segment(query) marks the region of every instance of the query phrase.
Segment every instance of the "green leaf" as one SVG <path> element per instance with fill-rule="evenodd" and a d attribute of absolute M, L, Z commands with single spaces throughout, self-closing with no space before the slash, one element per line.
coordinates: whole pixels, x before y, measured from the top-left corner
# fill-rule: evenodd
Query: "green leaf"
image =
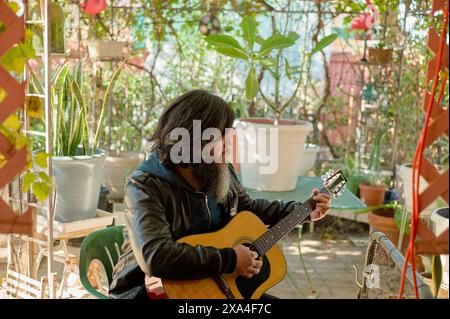
<path fill-rule="evenodd" d="M 246 80 L 246 96 L 248 99 L 252 99 L 256 96 L 259 86 L 259 85 L 255 70 L 253 67 L 250 67 Z"/>
<path fill-rule="evenodd" d="M 15 13 L 17 13 L 18 12 L 20 8 L 18 3 L 14 2 L 10 1 L 12 2 L 7 2 L 7 4 L 11 10 Z"/>
<path fill-rule="evenodd" d="M 394 219 L 397 229 L 399 229 L 400 230 L 402 226 L 403 210 L 401 206 L 396 206 L 394 210 Z M 404 235 L 408 235 L 410 231 L 410 220 L 409 216 L 406 216 L 406 218 L 404 230 Z"/>
<path fill-rule="evenodd" d="M 29 68 L 30 81 L 35 92 L 35 93 L 40 94 L 44 94 L 44 89 L 43 85 L 39 79 L 36 75 L 32 70 L 33 69 Z"/>
<path fill-rule="evenodd" d="M 440 255 L 433 255 L 432 258 L 432 278 L 434 291 L 434 295 L 437 299 L 438 296 L 442 281 L 442 265 Z"/>
<path fill-rule="evenodd" d="M 261 63 L 264 67 L 266 69 L 274 68 L 275 67 L 277 63 L 276 59 L 273 58 L 269 56 L 261 60 Z"/>
<path fill-rule="evenodd" d="M 240 25 L 242 30 L 244 39 L 245 39 L 248 44 L 250 49 L 252 50 L 255 42 L 255 40 L 257 33 L 257 24 L 256 20 L 254 16 L 244 16 Z"/>
<path fill-rule="evenodd" d="M 292 77 L 290 76 L 292 75 L 290 71 L 290 68 L 289 63 L 286 57 L 285 60 L 285 71 L 286 75 L 290 81 Z"/>
<path fill-rule="evenodd" d="M 43 152 L 40 152 L 36 154 L 35 161 L 36 165 L 37 165 L 42 168 L 47 168 L 47 158 L 49 157 L 47 153 Z"/>
<path fill-rule="evenodd" d="M 123 69 L 124 63 L 120 63 L 116 68 L 113 73 L 108 86 L 103 97 L 102 106 L 94 138 L 94 151 L 97 146 L 98 141 L 99 137 L 99 134 L 102 123 L 103 118 L 105 109 L 106 109 L 106 105 L 109 101 L 109 97 Z M 87 116 L 84 117 L 86 122 L 87 123 Z M 87 124 L 85 126 L 87 130 Z"/>
<path fill-rule="evenodd" d="M 20 121 L 18 115 L 14 114 L 12 114 L 5 120 L 4 120 L 3 124 L 5 127 L 16 131 L 20 129 Z"/>
<path fill-rule="evenodd" d="M 41 171 L 38 174 L 42 181 L 46 182 L 44 183 L 50 184 L 50 178 L 45 172 Z"/>
<path fill-rule="evenodd" d="M 255 42 L 261 45 L 264 41 L 264 40 L 261 36 L 257 35 L 255 38 Z"/>
<path fill-rule="evenodd" d="M 261 47 L 259 53 L 259 57 L 262 57 L 266 55 L 275 49 L 280 49 L 292 46 L 296 42 L 292 39 L 278 34 L 272 36 L 265 40 L 264 41 L 261 45 Z"/>
<path fill-rule="evenodd" d="M 27 192 L 29 189 L 32 183 L 36 180 L 36 176 L 35 174 L 31 172 L 27 172 L 23 177 L 22 184 L 22 192 Z"/>
<path fill-rule="evenodd" d="M 333 34 L 328 35 L 318 42 L 311 52 L 310 54 L 311 56 L 327 47 L 329 45 L 333 42 L 338 38 L 338 35 L 335 33 L 331 33 Z"/>
<path fill-rule="evenodd" d="M 33 183 L 32 188 L 34 194 L 39 201 L 44 202 L 47 197 L 48 197 L 49 193 L 49 186 L 47 183 L 43 182 L 35 182 L 37 183 Z"/>
<path fill-rule="evenodd" d="M 60 67 L 54 77 L 53 81 L 55 90 L 58 91 L 62 90 L 66 81 L 67 76 L 69 72 L 70 63 L 66 63 Z"/>
<path fill-rule="evenodd" d="M 292 31 L 288 33 L 287 37 L 291 39 L 293 42 L 294 40 L 294 42 L 298 40 L 300 36 L 295 32 L 292 32 Z"/>
<path fill-rule="evenodd" d="M 212 46 L 218 52 L 225 55 L 246 60 L 248 59 L 248 55 L 236 39 L 231 36 L 227 35 L 212 35 L 205 37 L 205 41 Z"/>

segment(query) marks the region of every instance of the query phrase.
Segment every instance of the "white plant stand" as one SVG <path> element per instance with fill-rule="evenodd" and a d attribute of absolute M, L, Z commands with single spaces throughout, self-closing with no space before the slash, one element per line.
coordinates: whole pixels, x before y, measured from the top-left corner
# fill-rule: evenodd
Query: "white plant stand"
<path fill-rule="evenodd" d="M 79 254 L 70 253 L 68 247 L 68 240 L 84 237 L 97 230 L 105 228 L 113 224 L 114 218 L 113 214 L 98 209 L 96 218 L 88 219 L 65 223 L 53 221 L 53 239 L 61 242 L 57 247 L 52 247 L 53 252 L 53 261 L 64 264 L 64 268 L 60 285 L 57 295 L 58 299 L 62 298 L 65 288 L 67 279 L 72 265 L 78 265 L 79 259 Z M 37 231 L 28 240 L 37 244 L 39 250 L 33 271 L 36 275 L 43 258 L 48 256 L 49 251 L 46 239 L 48 234 L 47 229 L 48 222 L 46 217 L 41 215 L 37 215 Z"/>

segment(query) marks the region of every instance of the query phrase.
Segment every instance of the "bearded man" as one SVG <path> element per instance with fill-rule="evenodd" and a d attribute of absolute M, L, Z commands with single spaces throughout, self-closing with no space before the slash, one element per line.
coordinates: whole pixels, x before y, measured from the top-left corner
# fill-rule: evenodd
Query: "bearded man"
<path fill-rule="evenodd" d="M 240 275 L 250 278 L 259 272 L 262 264 L 257 253 L 242 245 L 220 249 L 201 245 L 193 246 L 186 243 L 177 243 L 176 240 L 184 236 L 215 231 L 223 227 L 240 211 L 250 211 L 257 215 L 266 225 L 272 225 L 295 209 L 302 203 L 294 201 L 287 202 L 258 199 L 251 199 L 239 181 L 231 165 L 225 162 L 225 134 L 232 127 L 235 117 L 234 111 L 222 98 L 202 90 L 193 90 L 182 95 L 173 101 L 161 116 L 155 132 L 151 139 L 154 143 L 152 150 L 145 161 L 127 179 L 125 199 L 126 224 L 125 231 L 124 252 L 114 269 L 109 294 L 111 298 L 148 298 L 145 282 L 145 275 L 166 279 L 177 280 L 198 279 L 236 272 Z M 201 133 L 212 128 L 221 134 L 221 153 L 214 148 L 206 154 L 214 156 L 214 161 L 205 160 L 205 156 L 201 156 L 203 149 L 214 140 L 202 139 L 202 134 L 198 134 L 195 123 L 201 123 Z M 317 220 L 323 218 L 330 208 L 330 196 L 320 193 L 315 189 L 312 194 L 317 206 L 310 215 L 309 220 Z M 190 139 L 181 152 L 175 151 L 180 140 L 174 138 L 180 130 L 188 133 Z M 264 293 L 262 298 L 274 298 Z"/>

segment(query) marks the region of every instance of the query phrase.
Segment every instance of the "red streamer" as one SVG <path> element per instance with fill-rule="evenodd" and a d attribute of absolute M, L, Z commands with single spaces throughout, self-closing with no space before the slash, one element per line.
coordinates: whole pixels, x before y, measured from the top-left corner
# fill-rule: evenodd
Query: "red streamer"
<path fill-rule="evenodd" d="M 403 295 L 407 266 L 410 258 L 411 262 L 413 281 L 414 290 L 416 298 L 419 299 L 419 296 L 416 279 L 415 254 L 414 245 L 417 234 L 419 219 L 419 207 L 420 203 L 419 190 L 423 155 L 425 142 L 431 117 L 432 110 L 435 100 L 442 61 L 444 44 L 446 40 L 446 33 L 448 22 L 449 9 L 448 2 L 444 10 L 444 20 L 441 32 L 441 39 L 437 56 L 437 60 L 435 76 L 433 83 L 432 91 L 426 116 L 424 128 L 414 155 L 413 164 L 413 213 L 411 221 L 410 241 L 405 258 L 405 263 L 403 268 L 399 294 L 400 299 Z M 441 83 L 438 101 L 440 103 L 444 92 L 447 79 L 446 75 Z"/>

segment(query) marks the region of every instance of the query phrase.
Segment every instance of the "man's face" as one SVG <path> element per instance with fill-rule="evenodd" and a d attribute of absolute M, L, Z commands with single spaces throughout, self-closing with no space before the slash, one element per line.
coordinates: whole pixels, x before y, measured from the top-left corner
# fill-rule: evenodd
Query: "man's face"
<path fill-rule="evenodd" d="M 195 176 L 206 192 L 214 192 L 220 201 L 224 201 L 229 189 L 230 179 L 228 166 L 225 160 L 228 147 L 225 147 L 228 140 L 228 138 L 221 137 L 223 138 L 209 142 L 212 147 L 210 154 L 213 159 L 212 163 L 206 163 L 202 156 L 202 162 L 198 164 L 192 164 L 193 175 Z"/>

